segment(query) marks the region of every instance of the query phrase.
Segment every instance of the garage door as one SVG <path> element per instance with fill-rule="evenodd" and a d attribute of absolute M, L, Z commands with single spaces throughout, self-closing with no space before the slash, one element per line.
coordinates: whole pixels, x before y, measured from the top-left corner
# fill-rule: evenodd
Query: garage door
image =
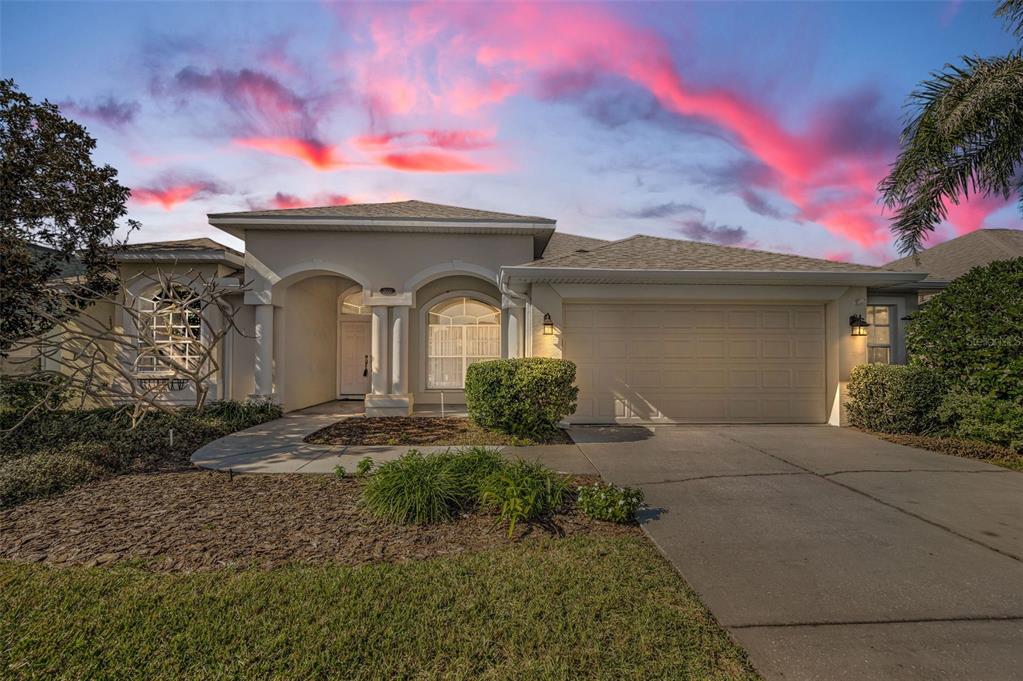
<path fill-rule="evenodd" d="M 659 421 L 685 423 L 820 423 L 825 421 L 825 348 L 824 307 L 819 305 L 587 304 L 565 304 L 563 334 L 563 356 L 577 363 L 580 393 L 577 413 L 572 420 L 579 422 L 605 422 L 613 420 Z"/>

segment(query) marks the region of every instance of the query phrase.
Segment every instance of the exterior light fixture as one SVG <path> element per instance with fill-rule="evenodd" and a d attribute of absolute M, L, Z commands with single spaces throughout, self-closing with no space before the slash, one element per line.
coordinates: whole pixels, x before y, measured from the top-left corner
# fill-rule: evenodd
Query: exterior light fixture
<path fill-rule="evenodd" d="M 543 335 L 549 336 L 554 334 L 554 324 L 549 313 L 545 313 L 543 319 Z"/>
<path fill-rule="evenodd" d="M 864 318 L 862 315 L 851 315 L 849 321 L 852 336 L 867 336 L 867 329 L 870 325 Z"/>
<path fill-rule="evenodd" d="M 383 295 L 393 295 L 396 293 L 396 289 L 392 287 L 383 287 L 378 291 Z"/>

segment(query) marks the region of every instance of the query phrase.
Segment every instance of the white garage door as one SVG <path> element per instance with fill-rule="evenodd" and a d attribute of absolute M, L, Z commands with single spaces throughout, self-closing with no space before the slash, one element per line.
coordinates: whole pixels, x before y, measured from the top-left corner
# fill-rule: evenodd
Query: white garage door
<path fill-rule="evenodd" d="M 824 305 L 619 304 L 578 304 L 566 304 L 563 334 L 563 356 L 578 364 L 579 406 L 573 422 L 607 422 L 613 420 L 631 420 L 694 423 L 818 423 L 825 422 L 825 344 Z"/>

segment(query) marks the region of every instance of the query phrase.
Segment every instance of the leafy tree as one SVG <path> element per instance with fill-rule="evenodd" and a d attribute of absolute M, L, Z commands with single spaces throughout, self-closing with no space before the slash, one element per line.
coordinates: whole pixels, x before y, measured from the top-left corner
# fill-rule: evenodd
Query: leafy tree
<path fill-rule="evenodd" d="M 0 80 L 0 310 L 0 353 L 5 353 L 16 340 L 40 334 L 50 327 L 53 314 L 72 314 L 88 301 L 87 291 L 102 290 L 110 267 L 110 252 L 117 244 L 114 235 L 126 213 L 125 202 L 131 192 L 117 181 L 117 171 L 109 165 L 96 166 L 90 156 L 97 143 L 82 125 L 61 116 L 57 106 L 49 102 L 36 103 L 18 89 L 13 80 Z M 81 282 L 69 282 L 63 287 L 52 287 L 51 282 L 72 260 L 81 263 Z M 129 231 L 139 225 L 130 219 L 127 223 Z"/>
<path fill-rule="evenodd" d="M 907 328 L 907 345 L 912 363 L 940 370 L 954 385 L 974 394 L 1023 404 L 1023 257 L 974 268 L 924 304 L 913 317 Z"/>
<path fill-rule="evenodd" d="M 1023 52 L 1017 50 L 1007 55 L 993 58 L 963 57 L 960 65 L 947 64 L 942 71 L 935 72 L 911 94 L 908 105 L 910 117 L 902 133 L 902 149 L 889 174 L 879 185 L 884 204 L 895 211 L 892 227 L 900 251 L 907 254 L 919 251 L 926 234 L 947 217 L 947 204 L 967 200 L 971 194 L 992 195 L 1008 198 L 1017 193 L 1023 209 Z M 1023 42 L 1023 0 L 1002 0 L 995 13 L 1004 19 L 1009 30 Z"/>

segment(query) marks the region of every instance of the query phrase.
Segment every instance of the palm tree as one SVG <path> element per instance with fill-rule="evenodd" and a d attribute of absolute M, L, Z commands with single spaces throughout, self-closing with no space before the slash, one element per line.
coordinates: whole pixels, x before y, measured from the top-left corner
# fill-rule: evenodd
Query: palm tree
<path fill-rule="evenodd" d="M 962 57 L 962 64 L 949 64 L 922 83 L 908 98 L 909 120 L 902 133 L 902 149 L 889 174 L 879 185 L 884 206 L 895 210 L 892 227 L 900 253 L 908 254 L 918 252 L 927 233 L 947 217 L 946 202 L 958 203 L 973 194 L 1002 196 L 1007 199 L 1016 193 L 1023 212 L 1023 50 L 1017 50 L 1005 56 L 992 58 Z M 1023 41 L 1023 0 L 1003 0 L 995 10 L 1016 37 Z"/>

